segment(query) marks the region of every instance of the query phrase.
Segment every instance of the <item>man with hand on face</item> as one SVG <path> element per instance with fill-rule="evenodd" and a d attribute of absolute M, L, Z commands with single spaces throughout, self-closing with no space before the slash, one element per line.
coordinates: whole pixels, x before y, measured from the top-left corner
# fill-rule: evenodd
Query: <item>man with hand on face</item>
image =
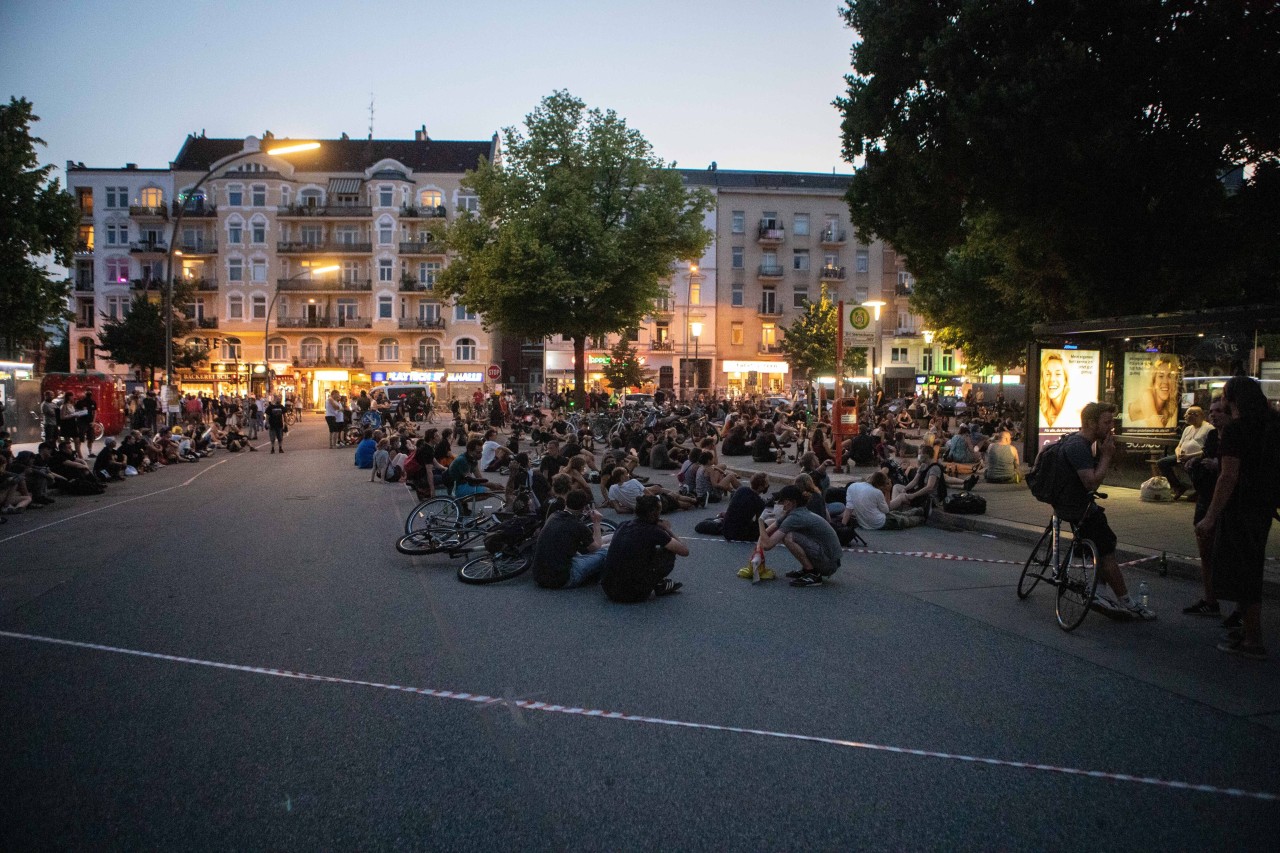
<path fill-rule="evenodd" d="M 590 507 L 590 496 L 579 490 L 572 490 L 565 496 L 566 508 L 553 513 L 547 521 L 538 537 L 532 563 L 535 580 L 539 586 L 549 589 L 561 589 L 581 586 L 595 581 L 604 570 L 608 551 L 603 544 L 600 522 L 602 516 Z"/>

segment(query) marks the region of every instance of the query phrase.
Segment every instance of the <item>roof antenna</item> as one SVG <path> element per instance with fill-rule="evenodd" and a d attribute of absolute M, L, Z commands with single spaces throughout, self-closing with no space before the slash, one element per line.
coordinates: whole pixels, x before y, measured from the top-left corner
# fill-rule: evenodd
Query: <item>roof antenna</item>
<path fill-rule="evenodd" d="M 371 92 L 369 108 L 369 118 L 368 139 L 372 141 L 374 129 L 374 115 L 375 111 L 374 106 L 374 93 Z"/>

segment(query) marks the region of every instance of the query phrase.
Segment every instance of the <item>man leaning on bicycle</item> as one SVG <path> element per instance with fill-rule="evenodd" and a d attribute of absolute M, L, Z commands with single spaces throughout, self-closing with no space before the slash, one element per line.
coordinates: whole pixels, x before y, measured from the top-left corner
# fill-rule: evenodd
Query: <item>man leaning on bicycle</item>
<path fill-rule="evenodd" d="M 1078 477 L 1063 477 L 1063 486 L 1052 504 L 1059 518 L 1074 523 L 1076 537 L 1091 540 L 1096 547 L 1099 557 L 1099 578 L 1095 594 L 1095 603 L 1104 611 L 1145 620 L 1156 619 L 1155 612 L 1131 598 L 1115 556 L 1117 538 L 1108 523 L 1104 511 L 1093 499 L 1093 494 L 1102 484 L 1114 458 L 1116 447 L 1113 431 L 1116 407 L 1110 403 L 1090 402 L 1081 411 L 1081 430 L 1062 439 L 1063 458 Z"/>

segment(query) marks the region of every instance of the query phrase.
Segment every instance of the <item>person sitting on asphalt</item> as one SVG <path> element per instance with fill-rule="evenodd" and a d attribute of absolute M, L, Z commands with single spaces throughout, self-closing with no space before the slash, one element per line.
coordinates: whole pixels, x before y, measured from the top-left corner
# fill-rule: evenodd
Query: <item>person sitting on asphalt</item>
<path fill-rule="evenodd" d="M 497 430 L 491 428 L 486 430 L 483 436 L 482 453 L 479 465 L 482 473 L 494 473 L 508 462 L 510 453 L 508 449 L 497 440 Z"/>
<path fill-rule="evenodd" d="M 733 493 L 724 512 L 722 534 L 727 541 L 740 541 L 753 542 L 757 540 L 759 531 L 757 522 L 765 507 L 764 494 L 768 491 L 769 477 L 761 471 L 752 476 L 749 484 L 741 486 Z M 751 577 L 750 567 L 747 567 L 748 574 L 743 577 Z"/>
<path fill-rule="evenodd" d="M 774 425 L 770 423 L 763 427 L 752 444 L 752 461 L 759 463 L 781 462 L 783 451 L 776 437 Z"/>
<path fill-rule="evenodd" d="M 1017 450 L 1012 444 L 1012 437 L 1010 431 L 1002 430 L 997 437 L 997 441 L 989 445 L 985 456 L 986 462 L 984 476 L 987 483 L 1000 484 L 1020 482 L 1019 466 L 1020 462 Z"/>
<path fill-rule="evenodd" d="M 654 443 L 650 450 L 650 467 L 655 470 L 677 470 L 681 464 L 671 459 L 671 448 L 664 437 L 659 437 Z"/>
<path fill-rule="evenodd" d="M 374 458 L 378 449 L 378 443 L 374 436 L 374 430 L 367 428 L 363 431 L 361 441 L 357 444 L 354 454 L 354 465 L 358 468 L 367 470 L 374 467 Z"/>
<path fill-rule="evenodd" d="M 834 528 L 826 521 L 805 508 L 806 498 L 799 488 L 788 484 L 775 494 L 782 515 L 767 526 L 762 518 L 759 522 L 760 536 L 758 545 L 766 552 L 782 543 L 800 565 L 800 569 L 786 573 L 796 587 L 819 586 L 840 568 L 841 546 Z M 767 579 L 762 571 L 760 579 Z"/>
<path fill-rule="evenodd" d="M 117 447 L 117 440 L 113 437 L 106 437 L 103 448 L 95 460 L 93 467 L 93 474 L 101 480 L 121 480 L 125 479 L 123 472 L 126 464 L 122 454 Z"/>
<path fill-rule="evenodd" d="M 645 494 L 658 495 L 664 510 L 670 512 L 675 510 L 692 508 L 696 503 L 694 498 L 673 494 L 657 484 L 647 486 L 632 477 L 625 467 L 618 466 L 613 469 L 610 485 L 608 489 L 609 505 L 617 512 L 627 514 L 634 513 L 636 499 Z"/>
<path fill-rule="evenodd" d="M 570 490 L 565 499 L 565 509 L 555 511 L 547 520 L 539 534 L 532 560 L 533 575 L 538 586 L 549 589 L 561 589 L 581 586 L 595 581 L 604 570 L 608 551 L 603 544 L 600 524 L 601 515 L 590 507 L 590 495 L 579 490 Z"/>
<path fill-rule="evenodd" d="M 225 441 L 226 449 L 230 452 L 238 452 L 247 448 L 252 451 L 257 449 L 251 445 L 246 437 L 240 432 L 239 427 L 234 424 L 229 424 L 226 431 L 226 437 Z"/>
<path fill-rule="evenodd" d="M 503 487 L 492 483 L 480 475 L 478 468 L 484 442 L 479 438 L 473 438 L 468 441 L 464 452 L 454 459 L 445 473 L 444 485 L 451 490 L 454 497 L 461 497 L 484 492 L 503 492 Z"/>
<path fill-rule="evenodd" d="M 1157 461 L 1157 467 L 1172 487 L 1174 500 L 1178 500 L 1186 493 L 1187 488 L 1178 469 L 1196 456 L 1202 453 L 1209 435 L 1216 428 L 1210 423 L 1205 422 L 1203 410 L 1197 406 L 1190 406 L 1185 413 L 1187 424 L 1172 455 L 1163 457 Z"/>
<path fill-rule="evenodd" d="M 661 501 L 656 495 L 640 495 L 635 502 L 636 517 L 623 523 L 615 533 L 604 561 L 604 572 L 601 581 L 602 588 L 609 600 L 620 603 L 639 603 L 647 600 L 650 595 L 662 596 L 677 592 L 683 584 L 668 577 L 675 567 L 675 557 L 689 555 L 689 548 L 672 531 L 669 522 L 661 518 Z"/>
<path fill-rule="evenodd" d="M 390 461 L 390 440 L 384 438 L 378 445 L 373 455 L 371 469 L 372 467 L 371 482 L 379 480 L 386 483 L 387 467 Z"/>
<path fill-rule="evenodd" d="M 979 462 L 980 458 L 975 450 L 970 434 L 969 425 L 961 425 L 954 436 L 949 439 L 944 446 L 943 455 L 944 460 L 954 463 L 958 466 L 972 466 Z"/>
<path fill-rule="evenodd" d="M 735 490 L 741 485 L 737 475 L 714 464 L 714 455 L 709 451 L 703 451 L 695 481 L 695 497 L 700 505 L 720 502 L 728 492 Z"/>
<path fill-rule="evenodd" d="M 926 521 L 924 509 L 891 510 L 889 502 L 892 496 L 892 485 L 888 475 L 881 471 L 875 471 L 865 481 L 853 482 L 847 488 L 845 506 L 840 523 L 847 525 L 856 519 L 858 527 L 871 530 L 899 530 L 921 525 Z"/>

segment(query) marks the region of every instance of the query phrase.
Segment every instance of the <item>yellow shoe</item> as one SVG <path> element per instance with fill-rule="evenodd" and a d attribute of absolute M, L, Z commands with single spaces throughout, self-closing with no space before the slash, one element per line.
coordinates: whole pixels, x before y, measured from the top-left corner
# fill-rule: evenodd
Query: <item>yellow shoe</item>
<path fill-rule="evenodd" d="M 777 578 L 777 575 L 771 570 L 767 568 L 761 568 L 759 572 L 759 580 L 763 581 L 768 580 L 773 580 Z"/>
<path fill-rule="evenodd" d="M 737 576 L 744 579 L 753 579 L 754 575 L 754 571 L 752 566 L 749 564 L 738 570 Z"/>

